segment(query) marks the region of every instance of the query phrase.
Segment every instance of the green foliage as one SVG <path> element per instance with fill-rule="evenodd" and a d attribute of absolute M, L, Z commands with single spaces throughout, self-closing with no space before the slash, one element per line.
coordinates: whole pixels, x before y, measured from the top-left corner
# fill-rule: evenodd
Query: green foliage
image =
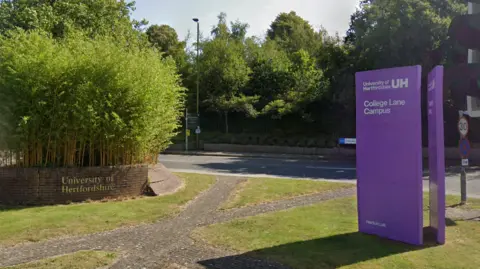
<path fill-rule="evenodd" d="M 292 12 L 279 14 L 268 30 L 267 35 L 271 40 L 276 40 L 280 45 L 283 48 L 290 53 L 303 49 L 311 52 L 315 45 L 316 39 L 316 35 L 311 25 L 293 11 Z"/>
<path fill-rule="evenodd" d="M 466 12 L 466 5 L 457 0 L 397 0 L 393 1 L 385 0 L 372 1 L 363 0 L 360 9 L 352 17 L 351 26 L 348 33 L 348 41 L 355 45 L 359 59 L 366 68 L 377 68 L 408 65 L 415 65 L 424 62 L 429 52 L 438 47 L 442 41 L 446 40 L 448 28 L 452 17 Z"/>
<path fill-rule="evenodd" d="M 152 25 L 147 29 L 146 34 L 150 43 L 154 46 L 161 52 L 162 52 L 164 57 L 171 56 L 176 62 L 178 67 L 180 68 L 186 64 L 186 54 L 185 52 L 186 42 L 179 41 L 178 36 L 175 30 L 171 27 L 167 25 Z"/>
<path fill-rule="evenodd" d="M 359 71 L 400 66 L 422 64 L 425 70 L 432 68 L 431 52 L 447 41 L 448 28 L 453 17 L 466 12 L 466 6 L 463 0 L 393 0 L 363 0 L 351 19 L 350 28 L 344 41 L 338 35 L 329 35 L 322 27 L 317 31 L 309 23 L 294 12 L 279 14 L 268 29 L 266 39 L 247 37 L 248 25 L 239 21 L 228 24 L 225 12 L 220 14 L 218 24 L 211 29 L 212 38 L 201 41 L 201 55 L 198 67 L 201 71 L 200 98 L 202 105 L 203 125 L 216 120 L 217 114 L 211 118 L 205 118 L 209 111 L 217 111 L 225 122 L 225 130 L 228 130 L 228 116 L 232 120 L 237 132 L 266 133 L 269 129 L 264 127 L 290 126 L 297 133 L 311 133 L 313 128 L 317 132 L 334 136 L 355 136 L 355 86 L 354 74 Z M 260 123 L 252 127 L 252 121 L 247 118 L 261 118 Z M 206 131 L 217 131 L 221 124 L 217 124 L 217 129 L 209 129 Z M 188 86 L 193 89 L 196 84 L 192 83 Z M 446 61 L 446 54 L 440 60 Z"/>
<path fill-rule="evenodd" d="M 199 60 L 200 77 L 201 88 L 204 89 L 202 97 L 204 106 L 209 110 L 225 114 L 225 129 L 228 134 L 228 113 L 233 111 L 240 112 L 244 112 L 246 116 L 254 117 L 258 114 L 253 105 L 258 101 L 259 97 L 245 95 L 244 89 L 248 82 L 251 71 L 245 58 L 245 45 L 242 39 L 244 36 L 247 25 L 239 23 L 232 23 L 235 29 L 234 34 L 231 34 L 231 30 L 226 23 L 226 14 L 223 13 L 219 15 L 219 22 L 212 30 L 212 39 L 203 42 L 202 47 L 202 53 Z"/>
<path fill-rule="evenodd" d="M 108 35 L 120 38 L 130 37 L 130 43 L 137 34 L 133 26 L 139 26 L 138 23 L 130 19 L 130 14 L 134 9 L 134 2 L 128 2 L 124 0 L 64 0 L 60 1 L 42 0 L 0 0 L 0 34 L 4 34 L 8 31 L 17 28 L 21 28 L 25 30 L 31 30 L 36 29 L 52 33 L 54 37 L 64 37 L 74 30 L 81 30 L 91 37 Z"/>
<path fill-rule="evenodd" d="M 110 37 L 99 37 L 93 40 L 81 34 L 71 33 L 67 39 L 56 40 L 49 35 L 38 31 L 25 32 L 18 30 L 0 39 L 0 121 L 3 126 L 0 141 L 4 142 L 1 149 L 15 152 L 18 165 L 28 166 L 63 165 L 110 165 L 139 163 L 144 162 L 146 157 L 154 156 L 167 147 L 178 126 L 178 120 L 181 114 L 184 89 L 178 85 L 178 77 L 173 61 L 161 60 L 156 52 L 150 49 L 124 46 Z"/>
<path fill-rule="evenodd" d="M 228 22 L 226 13 L 219 14 L 217 24 L 211 29 L 209 38 L 201 38 L 199 43 L 186 49 L 188 42 L 180 41 L 175 30 L 167 25 L 154 25 L 143 31 L 148 22 L 132 20 L 129 15 L 135 8 L 134 2 L 123 0 L 68 0 L 60 1 L 38 0 L 0 0 L 0 35 L 7 36 L 10 31 L 16 28 L 48 32 L 56 39 L 76 39 L 79 31 L 89 38 L 105 41 L 105 37 L 134 52 L 138 48 L 155 47 L 163 56 L 150 52 L 151 56 L 169 66 L 175 61 L 181 84 L 188 88 L 187 105 L 189 110 L 196 108 L 197 70 L 200 74 L 200 113 L 202 117 L 202 127 L 206 126 L 206 131 L 213 131 L 233 129 L 237 132 L 266 133 L 273 129 L 295 129 L 291 133 L 309 135 L 319 133 L 331 136 L 355 136 L 355 113 L 354 74 L 359 71 L 390 67 L 421 64 L 428 71 L 434 63 L 449 62 L 454 55 L 459 55 L 467 50 L 448 42 L 447 34 L 449 25 L 453 17 L 466 12 L 466 3 L 462 0 L 362 0 L 357 10 L 351 17 L 350 27 L 344 40 L 337 35 L 330 35 L 322 28 L 316 29 L 293 11 L 279 14 L 272 22 L 264 39 L 248 36 L 249 25 L 240 21 Z M 443 55 L 437 55 L 433 61 L 431 51 L 441 46 L 454 48 Z M 65 81 L 57 69 L 67 68 L 67 64 L 60 64 L 47 71 L 59 77 L 56 81 Z M 448 95 L 446 108 L 453 112 L 451 117 L 446 114 L 446 122 L 450 117 L 456 122 L 456 110 Z M 70 86 L 58 85 L 39 75 L 35 79 L 61 90 Z M 34 114 L 25 114 L 22 118 L 23 126 L 32 121 L 38 120 Z M 5 118 L 0 124 L 3 129 L 13 133 L 8 122 Z M 25 75 L 21 82 L 28 86 L 35 84 Z M 195 60 L 197 45 L 200 52 L 199 61 Z M 115 122 L 117 117 L 110 114 L 109 119 Z M 110 101 L 102 96 L 98 100 Z M 103 85 L 108 83 L 96 78 Z M 13 107 L 3 108 L 6 112 Z M 54 99 L 45 99 L 47 103 Z M 32 105 L 32 110 L 39 109 Z"/>

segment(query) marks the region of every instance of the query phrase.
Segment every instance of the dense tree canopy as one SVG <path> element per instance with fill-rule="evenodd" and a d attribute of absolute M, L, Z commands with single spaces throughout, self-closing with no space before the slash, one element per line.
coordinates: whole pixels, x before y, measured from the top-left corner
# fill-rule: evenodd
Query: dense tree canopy
<path fill-rule="evenodd" d="M 90 36 L 112 35 L 118 37 L 123 37 L 135 34 L 132 27 L 140 23 L 130 19 L 130 14 L 134 9 L 136 3 L 123 0 L 65 0 L 59 1 L 53 0 L 0 0 L 0 34 L 18 27 L 26 30 L 39 29 L 52 33 L 56 37 L 63 37 L 74 29 L 80 29 L 85 32 Z"/>
<path fill-rule="evenodd" d="M 151 25 L 146 31 L 147 36 L 150 43 L 163 53 L 164 57 L 172 56 L 179 66 L 185 65 L 186 57 L 185 51 L 186 43 L 179 40 L 177 32 L 171 27 L 167 25 Z"/>
<path fill-rule="evenodd" d="M 323 28 L 318 29 L 294 12 L 282 13 L 275 17 L 266 32 L 265 37 L 253 37 L 249 35 L 249 25 L 239 20 L 228 22 L 226 13 L 219 13 L 217 24 L 203 34 L 199 43 L 179 40 L 177 32 L 169 25 L 151 25 L 144 31 L 147 21 L 134 21 L 130 16 L 135 7 L 134 2 L 111 0 L 67 0 L 63 1 L 31 0 L 0 0 L 0 35 L 8 35 L 9 31 L 16 28 L 27 30 L 42 30 L 57 38 L 67 38 L 80 32 L 85 36 L 92 38 L 109 36 L 128 46 L 155 48 L 157 57 L 164 62 L 175 61 L 180 81 L 188 90 L 187 107 L 196 108 L 197 69 L 199 73 L 200 93 L 200 111 L 203 126 L 209 131 L 240 132 L 271 132 L 292 135 L 323 135 L 330 137 L 355 135 L 355 112 L 354 75 L 357 71 L 420 64 L 428 71 L 434 64 L 450 63 L 455 46 L 448 38 L 448 29 L 453 17 L 466 12 L 465 0 L 359 0 L 360 4 L 351 17 L 350 27 L 346 33 L 329 33 Z M 197 45 L 200 53 L 198 63 L 195 58 Z"/>
<path fill-rule="evenodd" d="M 397 0 L 393 1 L 387 0 L 363 0 L 360 9 L 352 15 L 351 26 L 347 35 L 347 41 L 355 46 L 356 55 L 362 63 L 362 68 L 377 68 L 421 64 L 425 62 L 431 51 L 439 47 L 442 41 L 446 40 L 448 28 L 453 17 L 466 12 L 466 6 L 463 0 Z"/>
<path fill-rule="evenodd" d="M 246 96 L 243 91 L 248 82 L 251 71 L 244 57 L 245 53 L 243 39 L 245 35 L 244 31 L 248 26 L 240 23 L 236 24 L 231 24 L 235 27 L 229 28 L 226 21 L 226 15 L 223 13 L 218 16 L 219 22 L 212 30 L 212 38 L 206 41 L 202 45 L 202 54 L 200 58 L 201 82 L 201 87 L 205 90 L 203 96 L 203 102 L 209 110 L 224 113 L 225 117 L 225 124 L 226 132 L 228 132 L 228 113 L 234 111 L 239 112 L 243 112 L 248 116 L 256 116 L 256 112 L 252 106 L 258 99 L 254 96 L 250 97 Z"/>
<path fill-rule="evenodd" d="M 311 52 L 317 43 L 316 34 L 312 26 L 305 20 L 292 11 L 293 12 L 279 14 L 268 30 L 267 33 L 268 38 L 272 40 L 276 40 L 280 45 L 283 48 L 287 51 L 292 53 L 302 49 Z"/>

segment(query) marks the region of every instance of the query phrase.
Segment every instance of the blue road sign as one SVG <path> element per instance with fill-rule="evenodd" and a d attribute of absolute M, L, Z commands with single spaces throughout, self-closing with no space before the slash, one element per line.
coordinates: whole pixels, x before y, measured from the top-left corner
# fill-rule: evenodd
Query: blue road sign
<path fill-rule="evenodd" d="M 470 149 L 471 149 L 469 141 L 466 139 L 464 138 L 460 140 L 459 145 L 459 149 L 461 156 L 465 158 L 468 157 L 469 153 L 470 153 Z"/>
<path fill-rule="evenodd" d="M 340 138 L 339 140 L 339 144 L 342 145 L 356 145 L 356 138 Z"/>

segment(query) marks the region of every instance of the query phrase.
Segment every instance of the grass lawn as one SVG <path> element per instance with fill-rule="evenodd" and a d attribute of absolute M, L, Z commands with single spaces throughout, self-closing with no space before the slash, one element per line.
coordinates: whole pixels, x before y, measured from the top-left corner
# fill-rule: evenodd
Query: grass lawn
<path fill-rule="evenodd" d="M 447 207 L 453 207 L 451 206 L 457 207 L 463 209 L 471 209 L 480 210 L 480 199 L 468 198 L 468 195 L 467 198 L 467 204 L 462 206 L 458 206 L 461 200 L 460 196 L 447 195 L 446 198 L 446 203 Z"/>
<path fill-rule="evenodd" d="M 221 209 L 228 209 L 249 206 L 279 200 L 291 198 L 299 196 L 346 188 L 354 188 L 356 185 L 345 183 L 327 182 L 308 180 L 278 179 L 274 178 L 250 178 L 245 182 L 240 184 L 225 203 L 222 205 Z"/>
<path fill-rule="evenodd" d="M 185 182 L 185 188 L 174 194 L 158 197 L 141 198 L 132 200 L 109 202 L 97 202 L 78 204 L 22 208 L 0 208 L 0 244 L 10 245 L 26 241 L 37 241 L 60 236 L 85 234 L 109 230 L 124 226 L 156 221 L 176 214 L 182 210 L 182 206 L 215 183 L 215 177 L 207 175 L 178 174 Z"/>
<path fill-rule="evenodd" d="M 468 210 L 480 210 L 480 199 L 470 198 L 467 199 L 467 204 L 461 206 L 459 205 L 461 200 L 460 196 L 452 195 L 446 195 L 446 207 L 454 207 L 459 209 Z M 424 192 L 423 203 L 424 210 L 427 210 L 429 206 L 429 194 L 428 192 Z"/>
<path fill-rule="evenodd" d="M 95 251 L 82 251 L 76 253 L 42 260 L 30 263 L 22 264 L 14 266 L 8 267 L 1 267 L 7 269 L 64 269 L 95 269 L 111 265 L 116 258 L 116 254 L 107 252 Z"/>
<path fill-rule="evenodd" d="M 244 252 L 248 255 L 272 259 L 298 269 L 317 268 L 360 268 L 364 269 L 387 268 L 425 268 L 468 268 L 477 269 L 480 264 L 480 223 L 457 221 L 455 225 L 447 227 L 447 245 L 421 248 L 358 233 L 357 224 L 356 202 L 355 198 L 342 198 L 311 206 L 235 220 L 230 222 L 199 228 L 193 232 L 194 238 L 205 240 L 212 244 Z"/>

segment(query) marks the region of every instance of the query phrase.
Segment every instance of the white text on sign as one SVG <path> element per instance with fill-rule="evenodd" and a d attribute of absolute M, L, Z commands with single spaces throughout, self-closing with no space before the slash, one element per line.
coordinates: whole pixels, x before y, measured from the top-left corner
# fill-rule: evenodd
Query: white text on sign
<path fill-rule="evenodd" d="M 390 99 L 386 100 L 370 100 L 372 101 L 366 100 L 364 103 L 364 108 L 365 106 L 364 113 L 366 115 L 376 115 L 391 114 L 392 110 L 393 107 L 404 106 L 405 106 L 406 102 L 405 100 L 395 100 Z"/>

